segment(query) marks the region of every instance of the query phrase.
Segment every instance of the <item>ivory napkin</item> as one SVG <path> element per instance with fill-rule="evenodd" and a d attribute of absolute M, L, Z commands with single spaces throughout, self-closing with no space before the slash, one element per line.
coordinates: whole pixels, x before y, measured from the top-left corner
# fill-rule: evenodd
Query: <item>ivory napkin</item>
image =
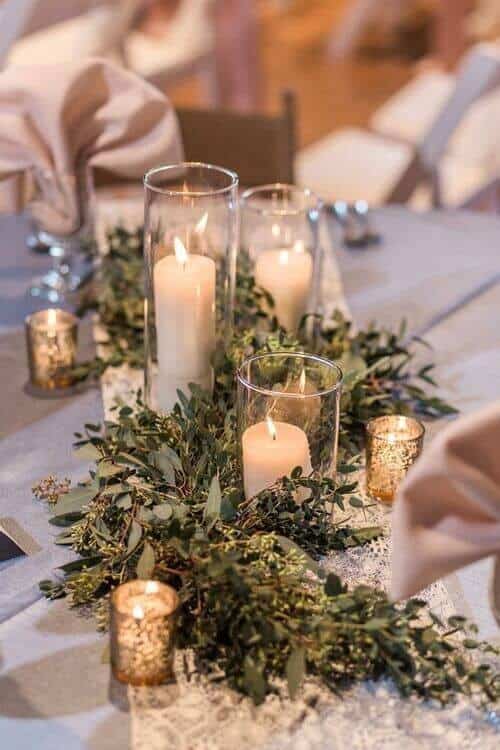
<path fill-rule="evenodd" d="M 440 434 L 413 468 L 401 488 L 395 503 L 393 515 L 392 566 L 392 595 L 395 600 L 411 596 L 432 582 L 466 565 L 491 555 L 500 556 L 500 400 L 472 415 L 458 420 Z M 493 604 L 497 612 L 500 605 L 500 585 L 496 585 L 493 596 L 498 598 Z"/>
<path fill-rule="evenodd" d="M 34 217 L 46 231 L 67 236 L 81 228 L 85 197 L 82 193 L 87 168 L 99 167 L 126 178 L 137 178 L 154 165 L 176 162 L 182 159 L 182 144 L 176 116 L 169 102 L 161 92 L 140 78 L 107 61 L 99 59 L 87 59 L 66 65 L 9 68 L 0 74 L 0 183 L 8 181 L 2 192 L 0 210 L 12 210 L 13 204 L 19 212 L 29 203 Z"/>

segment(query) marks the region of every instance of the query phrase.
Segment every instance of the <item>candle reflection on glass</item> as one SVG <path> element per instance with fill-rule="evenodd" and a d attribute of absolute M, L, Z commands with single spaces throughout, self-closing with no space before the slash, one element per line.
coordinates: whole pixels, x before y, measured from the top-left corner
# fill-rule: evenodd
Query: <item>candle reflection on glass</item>
<path fill-rule="evenodd" d="M 121 682 L 134 685 L 157 685 L 173 678 L 173 666 L 176 619 L 179 602 L 177 594 L 173 588 L 159 582 L 136 580 L 119 586 L 111 595 L 111 617 L 110 628 L 111 650 L 111 663 L 114 676 Z"/>
<path fill-rule="evenodd" d="M 301 319 L 306 312 L 311 289 L 313 270 L 313 259 L 310 253 L 305 251 L 304 244 L 298 240 L 293 247 L 262 250 L 257 257 L 255 263 L 255 279 L 257 284 L 269 292 L 273 298 L 274 306 L 271 312 L 276 315 L 280 324 L 290 331 L 296 331 L 300 325 Z"/>
<path fill-rule="evenodd" d="M 73 384 L 71 371 L 75 364 L 77 347 L 78 319 L 70 313 L 64 310 L 51 308 L 34 313 L 26 318 L 25 325 L 30 381 L 32 385 L 44 389 L 50 389 L 63 388 Z"/>
<path fill-rule="evenodd" d="M 399 486 L 409 469 L 421 454 L 425 429 L 423 425 L 415 419 L 403 416 L 390 415 L 376 418 L 369 421 L 366 430 L 366 484 L 368 495 L 380 501 L 389 504 L 393 502 Z"/>
<path fill-rule="evenodd" d="M 268 415 L 266 420 L 252 425 L 245 430 L 242 437 L 243 471 L 245 495 L 247 499 L 252 498 L 261 491 L 271 486 L 279 479 L 285 476 L 289 476 L 294 468 L 301 466 L 304 475 L 309 475 L 312 471 L 308 439 L 304 431 L 295 425 L 279 421 L 275 421 Z"/>
<path fill-rule="evenodd" d="M 170 412 L 178 400 L 177 390 L 189 394 L 189 383 L 195 383 L 206 390 L 211 390 L 213 378 L 211 360 L 215 347 L 215 312 L 216 268 L 214 260 L 206 255 L 189 252 L 178 236 L 173 239 L 174 252 L 159 259 L 154 266 L 154 288 L 158 358 L 158 398 L 160 410 Z M 203 215 L 194 231 L 200 244 L 207 221 Z"/>

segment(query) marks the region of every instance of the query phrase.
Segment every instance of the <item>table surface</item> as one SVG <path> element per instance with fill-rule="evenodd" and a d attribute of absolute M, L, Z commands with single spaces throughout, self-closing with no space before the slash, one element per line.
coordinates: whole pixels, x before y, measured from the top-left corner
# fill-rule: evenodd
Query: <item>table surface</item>
<path fill-rule="evenodd" d="M 0 221 L 0 359 L 4 382 L 0 397 L 0 469 L 1 473 L 0 516 L 15 517 L 43 549 L 36 556 L 18 560 L 0 572 L 0 735 L 20 750 L 64 748 L 68 750 L 154 747 L 143 743 L 132 713 L 123 711 L 123 696 L 109 680 L 109 667 L 100 660 L 107 639 L 95 633 L 94 623 L 68 608 L 66 601 L 48 603 L 40 598 L 36 583 L 69 555 L 53 545 L 44 507 L 32 500 L 30 486 L 51 471 L 77 480 L 85 474 L 86 466 L 71 456 L 71 434 L 85 422 L 102 419 L 101 395 L 96 388 L 63 399 L 39 400 L 24 390 L 27 375 L 22 327 L 25 314 L 34 306 L 24 295 L 31 278 L 49 264 L 47 258 L 32 256 L 24 246 L 27 223 L 11 217 Z M 375 220 L 384 240 L 376 247 L 365 250 L 346 250 L 336 243 L 335 256 L 342 275 L 345 296 L 356 324 L 363 326 L 373 319 L 394 326 L 406 315 L 410 330 L 420 329 L 444 308 L 498 273 L 500 266 L 500 221 L 495 218 L 452 212 L 417 215 L 399 207 L 376 211 Z M 467 413 L 500 396 L 500 287 L 498 283 L 427 332 L 443 396 Z M 485 563 L 465 569 L 449 583 L 456 605 L 479 620 L 485 637 L 498 635 L 489 614 L 485 584 Z M 160 739 L 154 748 L 177 746 Z"/>

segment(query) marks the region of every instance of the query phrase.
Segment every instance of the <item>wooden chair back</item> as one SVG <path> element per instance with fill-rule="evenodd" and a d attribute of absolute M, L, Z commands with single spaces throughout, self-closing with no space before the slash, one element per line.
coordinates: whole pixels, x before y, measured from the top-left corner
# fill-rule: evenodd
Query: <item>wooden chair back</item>
<path fill-rule="evenodd" d="M 295 95 L 290 91 L 283 92 L 281 111 L 276 115 L 240 113 L 227 110 L 177 109 L 184 148 L 185 160 L 190 161 L 201 161 L 224 166 L 235 171 L 239 176 L 241 186 L 250 187 L 275 182 L 294 183 L 294 160 L 296 145 L 296 128 Z"/>
<path fill-rule="evenodd" d="M 240 186 L 247 188 L 277 182 L 294 183 L 295 133 L 295 95 L 288 91 L 282 94 L 282 111 L 276 115 L 247 114 L 226 110 L 178 109 L 177 113 L 183 142 L 185 160 L 209 163 L 231 169 L 239 175 Z M 120 178 L 107 171 L 97 169 L 94 173 L 95 186 L 99 188 L 126 189 L 138 184 L 138 180 Z"/>

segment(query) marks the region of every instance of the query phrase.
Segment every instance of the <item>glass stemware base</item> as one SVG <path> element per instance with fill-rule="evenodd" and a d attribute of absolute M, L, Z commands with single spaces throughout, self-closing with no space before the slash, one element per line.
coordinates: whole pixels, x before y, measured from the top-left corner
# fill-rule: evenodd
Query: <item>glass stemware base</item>
<path fill-rule="evenodd" d="M 53 267 L 45 274 L 33 282 L 28 291 L 31 296 L 54 303 L 62 302 L 69 295 L 79 288 L 83 280 L 83 275 L 74 260 L 80 253 L 90 234 L 87 228 L 67 237 L 57 237 L 41 230 L 36 233 L 39 244 L 47 246 L 49 255 L 53 260 Z"/>

